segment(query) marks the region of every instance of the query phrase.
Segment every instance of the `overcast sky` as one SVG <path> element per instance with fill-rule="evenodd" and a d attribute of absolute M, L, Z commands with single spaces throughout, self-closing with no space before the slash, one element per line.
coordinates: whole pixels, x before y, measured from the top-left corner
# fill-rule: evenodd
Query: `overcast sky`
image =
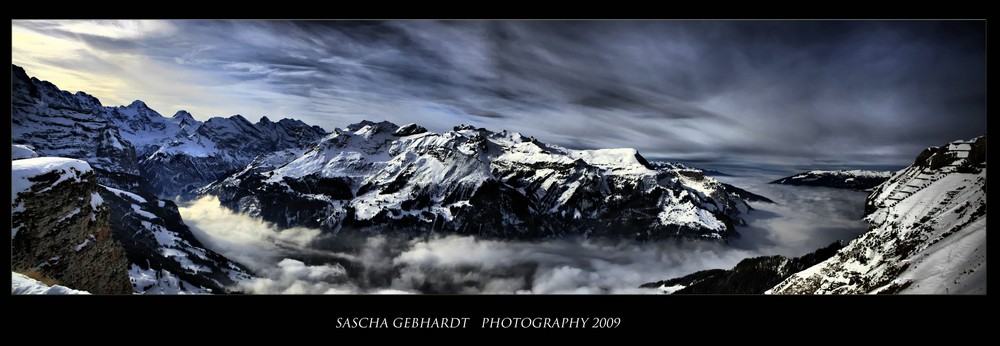
<path fill-rule="evenodd" d="M 648 158 L 667 158 L 716 164 L 771 164 L 805 166 L 907 165 L 922 148 L 985 134 L 985 22 L 835 21 L 798 22 L 788 21 L 401 21 L 375 22 L 235 21 L 12 21 L 12 60 L 31 75 L 54 83 L 62 89 L 92 93 L 106 105 L 122 105 L 139 98 L 166 117 L 183 108 L 199 119 L 240 114 L 256 122 L 261 116 L 297 118 L 329 130 L 365 119 L 420 124 L 438 133 L 464 123 L 497 130 L 506 129 L 572 148 L 635 147 Z"/>

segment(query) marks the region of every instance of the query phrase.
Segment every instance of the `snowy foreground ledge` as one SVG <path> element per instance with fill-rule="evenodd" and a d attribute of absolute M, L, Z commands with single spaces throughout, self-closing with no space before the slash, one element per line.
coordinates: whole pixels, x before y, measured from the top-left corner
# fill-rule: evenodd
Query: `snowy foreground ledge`
<path fill-rule="evenodd" d="M 28 191 L 35 184 L 28 179 L 52 172 L 58 172 L 60 177 L 49 185 L 54 186 L 68 179 L 78 179 L 81 175 L 92 171 L 91 166 L 86 162 L 74 159 L 59 157 L 38 157 L 26 159 L 16 160 L 11 162 L 12 184 L 12 193 L 11 198 L 12 204 L 16 199 L 18 193 Z"/>
<path fill-rule="evenodd" d="M 58 285 L 48 286 L 43 283 L 19 273 L 11 271 L 12 289 L 11 295 L 33 294 L 48 295 L 84 294 L 89 295 L 89 292 L 77 290 Z"/>

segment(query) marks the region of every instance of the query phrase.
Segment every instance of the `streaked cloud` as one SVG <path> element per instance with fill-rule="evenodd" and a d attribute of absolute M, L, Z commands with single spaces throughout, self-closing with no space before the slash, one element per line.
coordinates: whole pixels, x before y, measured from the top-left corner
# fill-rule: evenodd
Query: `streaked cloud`
<path fill-rule="evenodd" d="M 186 108 L 198 118 L 242 114 L 251 119 L 293 117 L 330 129 L 366 119 L 421 124 L 433 131 L 444 131 L 459 123 L 517 131 L 569 147 L 636 147 L 647 157 L 733 164 L 819 165 L 904 165 L 924 147 L 985 133 L 985 22 L 978 21 L 445 21 L 12 21 L 12 60 L 31 74 L 73 91 L 83 90 L 114 106 L 141 99 L 165 115 Z"/>

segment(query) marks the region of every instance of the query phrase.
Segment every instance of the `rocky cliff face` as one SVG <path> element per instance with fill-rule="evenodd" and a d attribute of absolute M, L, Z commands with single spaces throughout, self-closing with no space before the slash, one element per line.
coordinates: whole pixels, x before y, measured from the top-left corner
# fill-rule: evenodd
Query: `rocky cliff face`
<path fill-rule="evenodd" d="M 124 250 L 119 242 L 114 239 L 109 219 L 111 214 L 108 206 L 100 195 L 95 173 L 86 162 L 71 159 L 43 157 L 12 161 L 13 188 L 12 201 L 12 216 L 11 265 L 13 271 L 24 272 L 33 271 L 56 280 L 62 285 L 98 294 L 132 294 L 132 288 L 128 274 L 129 264 Z"/>

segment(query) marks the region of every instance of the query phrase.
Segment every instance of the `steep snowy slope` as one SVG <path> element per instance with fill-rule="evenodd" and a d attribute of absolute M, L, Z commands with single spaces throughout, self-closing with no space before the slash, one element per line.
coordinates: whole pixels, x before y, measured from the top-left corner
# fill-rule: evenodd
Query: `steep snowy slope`
<path fill-rule="evenodd" d="M 862 191 L 867 191 L 881 184 L 890 178 L 895 172 L 883 171 L 849 170 L 838 170 L 834 171 L 824 170 L 814 170 L 775 180 L 770 183 L 775 184 L 795 185 L 804 186 L 817 186 L 850 189 Z"/>
<path fill-rule="evenodd" d="M 90 294 L 89 292 L 77 290 L 60 285 L 54 285 L 50 286 L 29 277 L 23 274 L 14 272 L 12 271 L 11 282 L 12 280 L 12 295 L 55 295 L 78 294 Z"/>
<path fill-rule="evenodd" d="M 535 141 L 518 133 L 496 132 L 464 125 L 439 135 L 414 124 L 401 127 L 391 123 L 366 121 L 336 130 L 299 156 L 285 151 L 259 160 L 235 174 L 197 191 L 219 196 L 224 205 L 284 226 L 320 227 L 330 230 L 357 229 L 371 231 L 389 230 L 408 233 L 445 232 L 511 238 L 539 238 L 573 233 L 591 236 L 621 236 L 639 239 L 658 239 L 678 236 L 720 239 L 733 234 L 733 223 L 743 222 L 739 215 L 749 209 L 746 203 L 715 180 L 694 169 L 671 167 L 655 168 L 633 149 L 572 150 Z"/>
<path fill-rule="evenodd" d="M 204 247 L 182 221 L 176 205 L 171 201 L 158 199 L 150 194 L 138 194 L 103 186 L 99 194 L 107 203 L 112 214 L 118 216 L 111 225 L 112 231 L 121 238 L 130 264 L 128 269 L 135 293 L 225 293 L 234 283 L 249 278 L 248 271 L 240 265 Z"/>
<path fill-rule="evenodd" d="M 784 294 L 832 293 L 838 294 L 889 293 L 986 293 L 986 136 L 967 141 L 956 141 L 945 146 L 928 148 L 920 154 L 913 165 L 897 174 L 874 190 L 866 202 L 866 219 L 870 224 L 871 230 L 850 243 L 828 260 L 796 274 L 774 287 L 769 293 Z"/>

